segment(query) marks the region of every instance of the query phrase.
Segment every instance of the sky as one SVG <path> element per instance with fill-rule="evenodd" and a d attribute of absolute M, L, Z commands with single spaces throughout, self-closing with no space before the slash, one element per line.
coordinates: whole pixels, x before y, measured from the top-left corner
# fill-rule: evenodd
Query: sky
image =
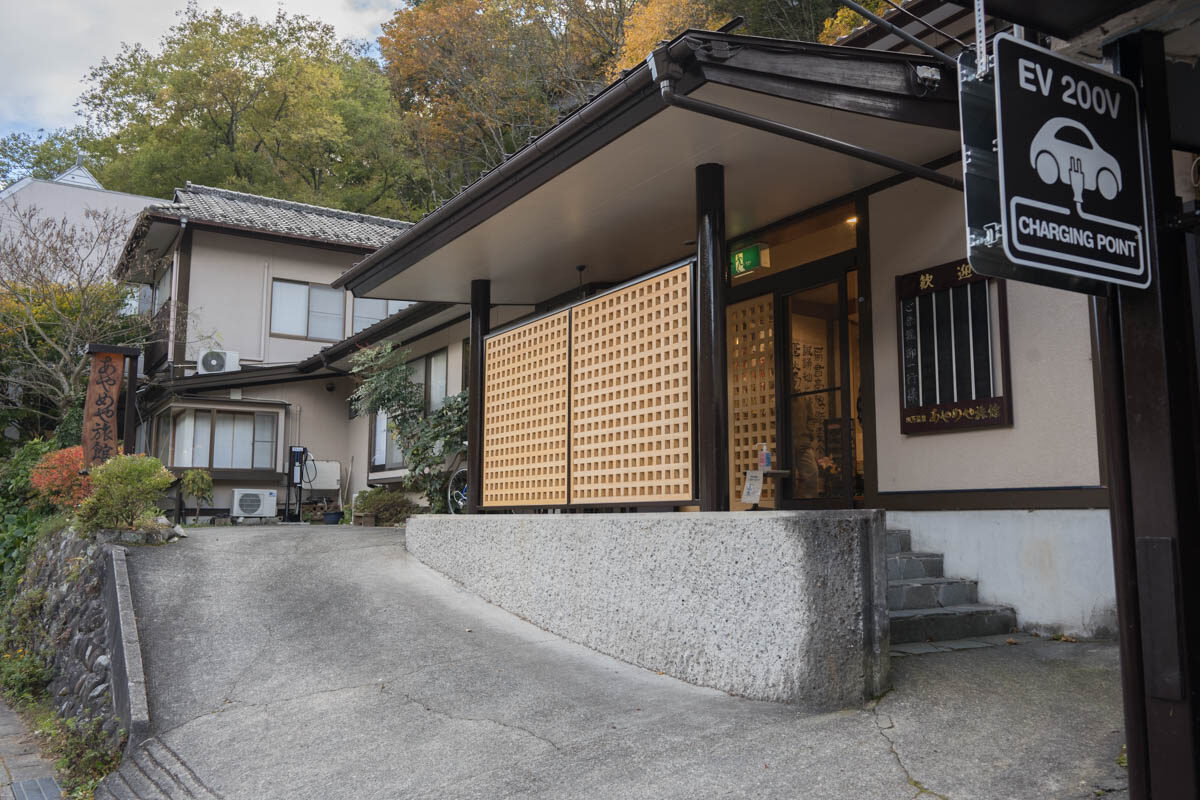
<path fill-rule="evenodd" d="M 82 79 L 89 67 L 118 53 L 122 42 L 140 42 L 153 52 L 162 34 L 176 21 L 176 13 L 187 5 L 183 0 L 0 0 L 0 136 L 15 131 L 48 130 L 77 123 L 74 104 L 83 89 Z M 216 7 L 270 20 L 279 7 L 289 13 L 303 13 L 334 25 L 339 37 L 374 40 L 400 0 L 200 0 L 201 9 Z"/>

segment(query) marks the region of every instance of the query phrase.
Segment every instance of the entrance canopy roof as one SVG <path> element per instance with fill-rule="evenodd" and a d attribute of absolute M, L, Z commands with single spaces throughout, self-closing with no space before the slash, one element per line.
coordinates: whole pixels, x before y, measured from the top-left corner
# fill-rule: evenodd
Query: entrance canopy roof
<path fill-rule="evenodd" d="M 580 279 L 576 266 L 585 264 L 584 281 L 615 283 L 695 252 L 695 166 L 715 162 L 725 165 L 727 234 L 732 238 L 897 175 L 894 169 L 665 104 L 644 63 L 442 207 L 337 279 L 357 295 L 457 303 L 468 302 L 472 279 L 489 279 L 494 304 L 531 304 L 574 288 Z M 956 76 L 928 56 L 877 52 L 691 30 L 668 45 L 669 58 L 682 69 L 676 92 L 921 164 L 956 157 L 958 150 Z"/>

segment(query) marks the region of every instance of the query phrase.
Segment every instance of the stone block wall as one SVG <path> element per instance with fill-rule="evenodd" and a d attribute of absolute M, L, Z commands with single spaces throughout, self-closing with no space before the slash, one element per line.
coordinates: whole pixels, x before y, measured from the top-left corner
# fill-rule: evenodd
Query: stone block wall
<path fill-rule="evenodd" d="M 549 631 L 631 663 L 748 698 L 789 702 L 816 710 L 855 706 L 885 690 L 888 667 L 885 530 L 882 511 L 767 512 L 721 513 L 415 516 L 407 523 L 407 548 L 420 560 L 487 599 Z"/>
<path fill-rule="evenodd" d="M 43 655 L 54 675 L 50 687 L 51 700 L 60 715 L 85 722 L 100 721 L 104 731 L 115 744 L 120 734 L 120 725 L 113 711 L 111 681 L 111 656 L 107 641 L 103 590 L 107 547 L 67 530 L 47 537 L 35 547 L 21 593 L 26 606 L 24 615 L 35 651 Z"/>

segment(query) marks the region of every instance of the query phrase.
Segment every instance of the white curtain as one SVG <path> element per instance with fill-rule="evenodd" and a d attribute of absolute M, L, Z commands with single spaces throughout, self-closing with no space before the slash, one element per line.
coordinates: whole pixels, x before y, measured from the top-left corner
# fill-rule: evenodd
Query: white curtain
<path fill-rule="evenodd" d="M 257 413 L 254 418 L 253 467 L 257 469 L 271 469 L 275 467 L 275 451 L 277 415 L 268 413 Z"/>
<path fill-rule="evenodd" d="M 344 301 L 345 297 L 344 291 L 322 286 L 309 286 L 308 338 L 338 340 L 343 338 Z"/>
<path fill-rule="evenodd" d="M 309 285 L 277 280 L 272 285 L 271 328 L 272 333 L 304 337 L 307 333 L 307 319 L 309 300 Z"/>
<path fill-rule="evenodd" d="M 194 430 L 191 466 L 208 468 L 209 464 L 212 413 L 205 411 L 196 411 L 194 418 Z"/>
<path fill-rule="evenodd" d="M 429 407 L 431 411 L 439 409 L 445 402 L 447 391 L 447 374 L 448 352 L 444 349 L 434 353 L 429 356 L 430 365 L 429 370 Z"/>

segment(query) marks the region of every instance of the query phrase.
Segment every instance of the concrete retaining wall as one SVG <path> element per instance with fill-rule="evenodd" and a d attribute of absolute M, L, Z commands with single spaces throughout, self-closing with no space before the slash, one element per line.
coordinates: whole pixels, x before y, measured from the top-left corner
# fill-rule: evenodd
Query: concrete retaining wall
<path fill-rule="evenodd" d="M 694 683 L 755 699 L 791 702 L 814 710 L 854 706 L 884 690 L 889 663 L 884 518 L 880 511 L 761 512 L 729 513 L 415 516 L 407 524 L 407 548 L 420 560 L 496 604 L 552 632 L 628 662 Z"/>

